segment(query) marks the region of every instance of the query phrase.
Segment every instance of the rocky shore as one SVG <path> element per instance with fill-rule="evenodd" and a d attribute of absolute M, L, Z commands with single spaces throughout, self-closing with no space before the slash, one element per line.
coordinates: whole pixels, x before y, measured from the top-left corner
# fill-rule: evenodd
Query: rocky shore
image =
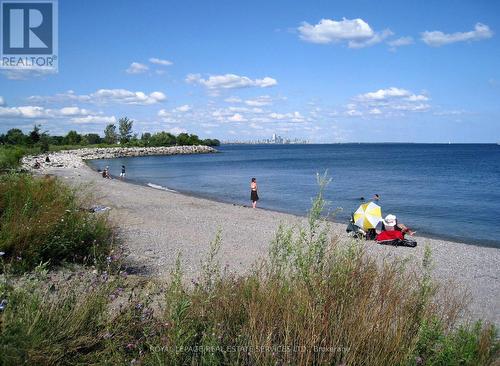
<path fill-rule="evenodd" d="M 194 146 L 181 146 L 159 147 L 125 147 L 103 148 L 85 148 L 73 150 L 66 150 L 39 155 L 27 156 L 22 159 L 22 169 L 27 170 L 33 170 L 37 161 L 41 166 L 36 170 L 42 170 L 50 168 L 76 168 L 84 166 L 84 160 L 105 159 L 124 157 L 130 157 L 160 155 L 196 154 L 215 153 L 218 151 L 212 147 L 201 145 Z M 45 162 L 48 155 L 50 162 Z"/>

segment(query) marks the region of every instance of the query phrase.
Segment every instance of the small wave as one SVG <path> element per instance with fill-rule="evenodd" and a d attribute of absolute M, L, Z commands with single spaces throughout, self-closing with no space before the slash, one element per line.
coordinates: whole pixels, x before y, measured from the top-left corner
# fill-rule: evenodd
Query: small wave
<path fill-rule="evenodd" d="M 147 183 L 147 187 L 148 186 L 152 188 L 166 191 L 171 192 L 176 192 L 177 194 L 177 191 L 173 190 L 163 186 L 151 183 Z"/>

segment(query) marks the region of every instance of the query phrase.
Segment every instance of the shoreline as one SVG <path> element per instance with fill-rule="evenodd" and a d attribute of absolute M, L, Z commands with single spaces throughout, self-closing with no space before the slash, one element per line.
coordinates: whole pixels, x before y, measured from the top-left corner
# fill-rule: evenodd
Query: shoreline
<path fill-rule="evenodd" d="M 200 270 L 200 265 L 217 233 L 221 232 L 222 245 L 219 258 L 222 267 L 235 274 L 242 275 L 249 272 L 258 259 L 267 256 L 269 245 L 281 223 L 290 226 L 305 224 L 307 220 L 303 217 L 264 209 L 256 209 L 195 197 L 179 192 L 172 192 L 117 179 L 104 179 L 84 163 L 77 167 L 48 167 L 34 172 L 55 176 L 70 185 L 92 194 L 94 203 L 110 207 L 108 215 L 118 230 L 118 235 L 127 252 L 125 260 L 136 272 L 147 276 L 168 277 L 180 252 L 184 275 L 187 280 L 196 278 Z M 500 325 L 500 249 L 454 242 L 432 238 L 425 238 L 417 235 L 418 246 L 414 248 L 395 247 L 379 245 L 372 242 L 362 242 L 367 254 L 383 261 L 396 258 L 407 259 L 412 263 L 421 263 L 426 245 L 431 247 L 433 264 L 432 276 L 446 287 L 455 286 L 463 293 L 470 293 L 470 311 L 464 319 L 482 319 Z M 346 224 L 331 222 L 331 235 L 339 240 L 340 244 L 349 242 L 345 229 Z"/>
<path fill-rule="evenodd" d="M 167 191 L 184 195 L 195 198 L 204 199 L 220 203 L 249 208 L 250 204 L 247 205 L 239 202 L 233 202 L 217 197 L 184 190 L 167 187 L 162 186 L 154 182 L 148 182 L 127 178 L 124 182 L 154 189 L 161 191 Z M 489 243 L 469 238 L 459 238 L 425 232 L 419 230 L 418 233 L 419 233 L 418 237 L 426 239 L 443 240 L 451 242 L 479 247 L 498 249 L 500 249 L 497 243 L 493 242 Z M 306 218 L 307 215 L 274 208 L 259 207 L 259 209 L 273 212 L 281 214 L 293 215 L 299 218 Z M 347 222 L 343 220 L 333 218 L 328 218 L 328 221 L 337 224 L 347 226 Z M 91 164 L 91 160 L 99 160 L 97 159 L 89 159 L 85 161 L 85 165 L 98 174 L 98 171 Z M 152 184 L 162 188 L 153 187 L 148 184 Z M 112 178 L 116 180 L 120 178 Z"/>
<path fill-rule="evenodd" d="M 37 161 L 40 165 L 39 170 L 56 167 L 71 167 L 76 168 L 82 166 L 88 160 L 110 159 L 124 157 L 134 157 L 162 155 L 160 156 L 198 154 L 217 153 L 218 151 L 212 147 L 201 145 L 185 145 L 181 146 L 155 147 L 125 147 L 85 148 L 73 150 L 63 150 L 55 152 L 49 152 L 22 157 L 21 168 L 28 171 L 38 171 L 33 167 Z M 46 156 L 50 157 L 50 162 L 45 161 Z"/>

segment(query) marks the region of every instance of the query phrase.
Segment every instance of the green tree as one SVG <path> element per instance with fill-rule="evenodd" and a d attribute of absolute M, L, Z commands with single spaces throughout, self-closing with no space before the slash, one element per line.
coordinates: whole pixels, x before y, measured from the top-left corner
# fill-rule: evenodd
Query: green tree
<path fill-rule="evenodd" d="M 5 139 L 7 144 L 18 145 L 23 145 L 27 144 L 27 140 L 28 138 L 21 130 L 17 128 L 15 128 L 8 130 Z"/>
<path fill-rule="evenodd" d="M 133 121 L 131 120 L 127 117 L 124 117 L 119 119 L 119 127 L 120 143 L 126 143 L 130 141 L 132 137 L 132 133 Z"/>
<path fill-rule="evenodd" d="M 64 137 L 62 136 L 50 136 L 50 144 L 55 145 L 63 145 Z"/>
<path fill-rule="evenodd" d="M 90 145 L 100 144 L 102 141 L 102 139 L 98 134 L 94 133 L 89 133 L 84 136 Z"/>
<path fill-rule="evenodd" d="M 151 144 L 151 139 L 152 137 L 151 133 L 147 132 L 142 134 L 140 139 L 141 143 L 145 146 L 150 146 Z"/>
<path fill-rule="evenodd" d="M 41 129 L 41 125 L 39 125 L 35 124 L 32 131 L 30 132 L 29 136 L 30 142 L 31 144 L 35 144 L 39 142 L 42 134 L 40 133 Z"/>
<path fill-rule="evenodd" d="M 77 132 L 73 130 L 72 130 L 68 132 L 68 133 L 64 138 L 63 143 L 66 145 L 75 145 L 80 144 L 81 140 L 82 140 L 82 136 Z"/>
<path fill-rule="evenodd" d="M 190 145 L 190 136 L 186 133 L 180 133 L 177 137 L 177 145 Z"/>
<path fill-rule="evenodd" d="M 153 146 L 171 146 L 176 144 L 176 137 L 170 133 L 162 131 L 151 136 L 150 141 L 150 145 Z"/>
<path fill-rule="evenodd" d="M 206 139 L 201 141 L 202 144 L 208 146 L 220 146 L 220 141 L 217 139 Z"/>
<path fill-rule="evenodd" d="M 105 143 L 110 144 L 116 144 L 118 137 L 117 133 L 116 132 L 116 125 L 114 124 L 108 124 L 105 129 L 104 132 L 104 139 Z"/>
<path fill-rule="evenodd" d="M 49 135 L 44 133 L 44 134 L 41 135 L 38 144 L 40 146 L 41 152 L 43 152 L 44 153 L 49 151 L 50 143 L 51 139 Z"/>

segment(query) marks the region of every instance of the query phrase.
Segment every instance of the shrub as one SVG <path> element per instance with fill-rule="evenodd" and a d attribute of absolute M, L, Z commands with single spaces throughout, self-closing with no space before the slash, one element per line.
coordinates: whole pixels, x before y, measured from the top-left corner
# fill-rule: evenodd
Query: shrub
<path fill-rule="evenodd" d="M 99 265 L 105 263 L 112 246 L 112 232 L 105 217 L 96 215 L 81 209 L 79 201 L 72 190 L 54 178 L 37 178 L 23 174 L 11 174 L 0 177 L 0 251 L 6 252 L 6 258 L 13 271 L 21 272 L 32 269 L 41 262 L 47 262 L 51 265 L 55 265 L 65 262 L 72 262 Z"/>
<path fill-rule="evenodd" d="M 24 149 L 17 147 L 0 147 L 0 170 L 6 170 L 15 168 L 19 165 L 20 161 L 24 154 Z"/>
<path fill-rule="evenodd" d="M 1 330 L 0 343 L 0 365 L 18 365 L 22 364 L 41 365 L 50 365 L 86 363 L 89 354 L 95 357 L 93 353 L 98 350 L 105 330 L 109 290 L 107 286 L 102 285 L 97 288 L 87 288 L 83 294 L 81 289 L 77 292 L 74 288 L 77 284 L 73 282 L 63 289 L 44 290 L 35 282 L 11 290 L 8 294 L 8 303 L 4 311 L 0 315 Z"/>

